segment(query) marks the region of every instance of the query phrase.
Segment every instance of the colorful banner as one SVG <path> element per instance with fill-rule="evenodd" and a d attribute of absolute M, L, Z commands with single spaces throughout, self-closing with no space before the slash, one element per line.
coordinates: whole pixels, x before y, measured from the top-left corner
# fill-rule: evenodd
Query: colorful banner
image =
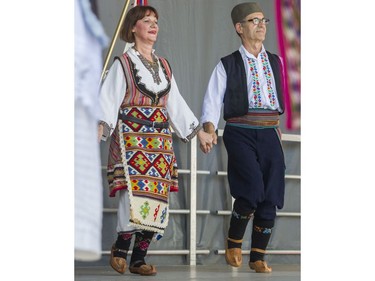
<path fill-rule="evenodd" d="M 300 67 L 301 57 L 300 59 L 301 52 L 300 48 L 301 44 L 301 37 L 300 0 L 275 0 L 276 16 L 276 20 L 279 50 L 280 55 L 283 59 L 286 77 L 285 102 L 286 124 L 286 128 L 292 130 L 296 130 L 300 129 L 301 105 L 301 78 Z"/>

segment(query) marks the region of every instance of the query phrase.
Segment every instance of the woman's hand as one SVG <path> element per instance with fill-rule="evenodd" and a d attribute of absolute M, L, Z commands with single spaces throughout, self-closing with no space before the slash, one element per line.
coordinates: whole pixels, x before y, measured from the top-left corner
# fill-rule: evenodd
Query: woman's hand
<path fill-rule="evenodd" d="M 204 153 L 208 153 L 210 152 L 213 145 L 213 138 L 211 134 L 204 132 L 204 130 L 202 129 L 198 131 L 198 137 L 200 144 L 200 148 Z"/>

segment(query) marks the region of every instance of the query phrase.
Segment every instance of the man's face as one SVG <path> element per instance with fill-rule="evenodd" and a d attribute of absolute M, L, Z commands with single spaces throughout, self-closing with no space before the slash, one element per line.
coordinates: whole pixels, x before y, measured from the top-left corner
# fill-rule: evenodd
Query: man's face
<path fill-rule="evenodd" d="M 261 21 L 264 17 L 263 13 L 259 12 L 256 13 L 249 14 L 244 20 L 243 20 L 239 23 L 236 24 L 236 31 L 240 34 L 243 39 L 243 40 L 253 42 L 258 41 L 262 42 L 265 40 L 266 32 L 266 24 Z M 254 23 L 253 19 L 258 19 L 258 24 Z"/>

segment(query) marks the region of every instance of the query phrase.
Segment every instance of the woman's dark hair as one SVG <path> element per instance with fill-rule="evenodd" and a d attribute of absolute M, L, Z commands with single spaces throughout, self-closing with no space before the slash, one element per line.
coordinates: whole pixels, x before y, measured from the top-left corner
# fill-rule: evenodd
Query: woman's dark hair
<path fill-rule="evenodd" d="M 131 43 L 135 41 L 134 33 L 133 35 L 132 29 L 135 25 L 137 21 L 143 18 L 147 15 L 153 13 L 154 13 L 156 18 L 158 19 L 158 13 L 156 9 L 154 7 L 150 6 L 137 6 L 129 10 L 126 16 L 122 27 L 120 31 L 120 38 L 126 42 Z"/>

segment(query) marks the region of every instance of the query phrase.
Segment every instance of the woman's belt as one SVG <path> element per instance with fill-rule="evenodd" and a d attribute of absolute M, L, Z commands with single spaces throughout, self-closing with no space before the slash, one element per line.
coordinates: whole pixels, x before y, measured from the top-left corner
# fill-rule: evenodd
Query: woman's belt
<path fill-rule="evenodd" d="M 158 128 L 167 128 L 169 127 L 169 123 L 168 121 L 164 122 L 159 122 L 142 119 L 127 115 L 123 114 L 119 114 L 121 115 L 121 119 L 125 121 L 128 121 L 140 124 L 145 125 L 149 127 Z"/>
<path fill-rule="evenodd" d="M 232 123 L 248 125 L 258 127 L 278 127 L 279 125 L 279 113 L 276 111 L 263 111 L 257 112 L 251 111 L 246 114 L 246 115 L 238 117 L 234 117 L 227 120 L 228 123 Z"/>

